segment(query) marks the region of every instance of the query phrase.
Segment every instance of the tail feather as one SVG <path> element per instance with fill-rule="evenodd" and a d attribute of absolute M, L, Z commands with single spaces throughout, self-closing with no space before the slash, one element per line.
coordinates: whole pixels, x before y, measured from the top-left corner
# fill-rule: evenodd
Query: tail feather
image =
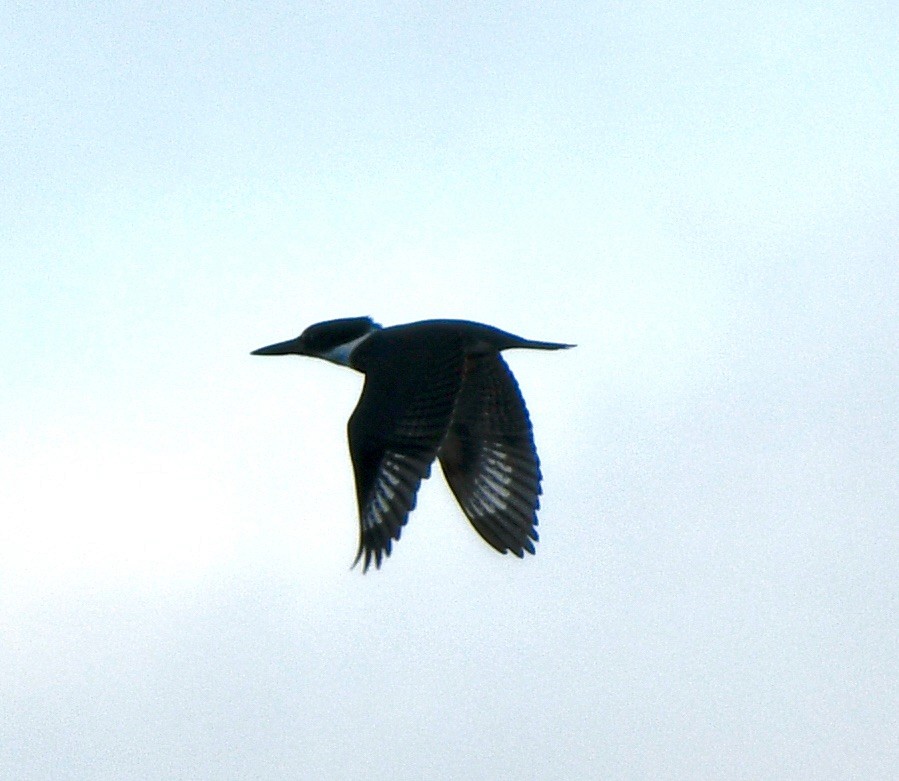
<path fill-rule="evenodd" d="M 513 346 L 513 348 L 539 349 L 544 350 L 555 350 L 574 348 L 576 344 L 558 343 L 541 341 L 523 340 L 522 342 Z"/>

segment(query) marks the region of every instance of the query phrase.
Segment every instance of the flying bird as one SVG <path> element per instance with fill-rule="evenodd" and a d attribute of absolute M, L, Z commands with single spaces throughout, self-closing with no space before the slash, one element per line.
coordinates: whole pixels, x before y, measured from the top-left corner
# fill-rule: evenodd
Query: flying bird
<path fill-rule="evenodd" d="M 558 351 L 575 345 L 529 340 L 484 324 L 460 320 L 430 320 L 384 328 L 367 316 L 326 321 L 309 326 L 299 337 L 252 351 L 254 355 L 299 355 L 315 357 L 354 369 L 366 375 L 362 394 L 348 422 L 349 449 L 355 477 L 360 525 L 359 548 L 353 565 L 363 559 L 363 573 L 373 562 L 378 569 L 400 535 L 416 502 L 416 494 L 436 457 L 462 510 L 481 537 L 497 551 L 523 557 L 525 551 L 533 555 L 542 478 L 530 420 L 516 380 L 499 353 L 512 347 Z"/>

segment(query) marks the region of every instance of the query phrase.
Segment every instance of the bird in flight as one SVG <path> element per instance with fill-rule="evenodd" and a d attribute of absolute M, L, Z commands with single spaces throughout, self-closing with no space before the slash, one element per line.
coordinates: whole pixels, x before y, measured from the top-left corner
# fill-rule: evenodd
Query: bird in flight
<path fill-rule="evenodd" d="M 364 373 L 363 392 L 348 422 L 349 448 L 355 476 L 360 524 L 360 542 L 354 565 L 362 559 L 364 573 L 372 563 L 379 569 L 401 532 L 416 501 L 416 494 L 436 457 L 462 510 L 481 537 L 497 551 L 523 557 L 525 551 L 533 555 L 542 479 L 530 419 L 516 380 L 499 353 L 512 348 L 555 350 L 573 347 L 568 344 L 528 340 L 484 324 L 460 320 L 430 320 L 383 328 L 367 316 L 326 321 L 309 326 L 299 337 L 252 351 L 254 356 L 295 354 L 320 358 Z"/>

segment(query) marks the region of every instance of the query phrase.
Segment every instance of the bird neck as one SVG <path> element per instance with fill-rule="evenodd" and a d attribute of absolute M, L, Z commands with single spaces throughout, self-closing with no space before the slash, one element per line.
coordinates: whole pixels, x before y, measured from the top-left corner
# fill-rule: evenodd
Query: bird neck
<path fill-rule="evenodd" d="M 368 332 L 357 338 L 347 342 L 338 345 L 320 354 L 321 358 L 335 364 L 352 368 L 350 361 L 351 356 L 354 350 L 364 341 L 371 336 L 372 332 Z"/>

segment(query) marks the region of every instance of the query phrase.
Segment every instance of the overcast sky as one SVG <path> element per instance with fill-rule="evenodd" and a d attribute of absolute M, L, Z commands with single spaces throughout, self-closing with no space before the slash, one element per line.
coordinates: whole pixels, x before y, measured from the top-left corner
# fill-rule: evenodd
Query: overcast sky
<path fill-rule="evenodd" d="M 414 3 L 244 4 L 9 4 L 0 14 L 0 777 L 12 779 L 306 779 L 899 778 L 899 385 L 899 5 L 859 1 L 803 3 L 461 3 L 440 10 Z M 359 533 L 345 431 L 363 377 L 317 360 L 250 357 L 250 349 L 292 337 L 316 320 L 362 314 L 389 325 L 429 317 L 473 318 L 531 338 L 578 343 L 572 352 L 506 354 L 530 408 L 545 479 L 536 557 L 500 557 L 473 532 L 436 469 L 399 543 L 381 571 L 349 571 Z"/>

